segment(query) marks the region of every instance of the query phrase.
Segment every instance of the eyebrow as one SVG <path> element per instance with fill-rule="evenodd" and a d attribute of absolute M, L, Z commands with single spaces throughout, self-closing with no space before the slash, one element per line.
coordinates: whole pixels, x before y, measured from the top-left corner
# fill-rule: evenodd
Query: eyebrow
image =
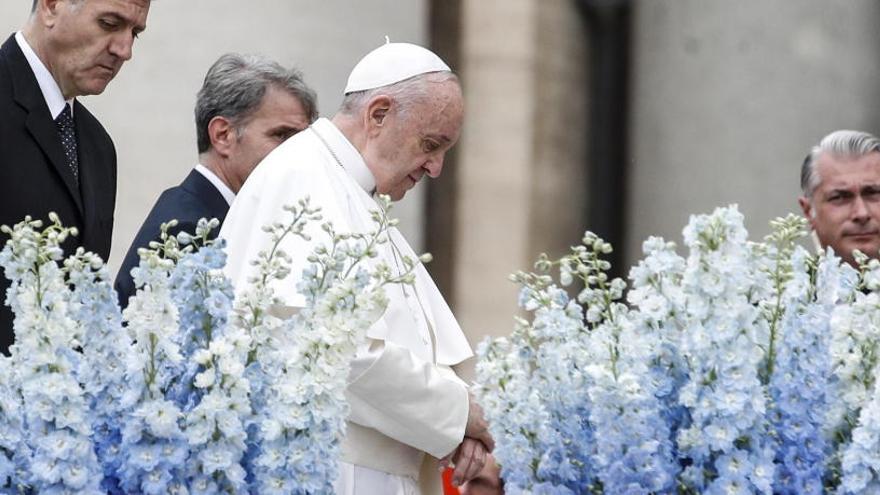
<path fill-rule="evenodd" d="M 870 192 L 880 190 L 880 184 L 868 184 L 857 187 L 856 189 L 844 187 L 840 187 L 832 188 L 826 191 L 826 196 L 837 194 L 841 194 L 850 195 L 858 193 Z"/>
<path fill-rule="evenodd" d="M 99 13 L 99 17 L 109 17 L 118 22 L 129 25 L 133 25 L 133 30 L 136 34 L 140 34 L 146 30 L 146 25 L 139 25 L 132 22 L 127 18 L 119 14 L 120 13 L 110 11 L 100 14 Z"/>
<path fill-rule="evenodd" d="M 447 136 L 443 134 L 429 134 L 424 137 L 434 139 L 440 141 L 444 144 L 451 142 L 451 139 Z"/>
<path fill-rule="evenodd" d="M 308 125 L 301 127 L 294 125 L 281 124 L 281 125 L 275 126 L 269 129 L 269 133 L 288 132 L 298 133 L 306 129 Z"/>

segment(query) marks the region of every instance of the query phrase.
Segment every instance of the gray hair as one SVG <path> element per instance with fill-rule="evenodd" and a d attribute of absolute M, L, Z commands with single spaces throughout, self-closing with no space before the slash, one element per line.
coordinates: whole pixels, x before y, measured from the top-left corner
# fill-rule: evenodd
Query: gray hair
<path fill-rule="evenodd" d="M 820 181 L 816 167 L 816 161 L 822 153 L 827 153 L 836 157 L 858 158 L 874 152 L 880 152 L 880 139 L 866 132 L 849 130 L 837 130 L 822 138 L 818 145 L 814 146 L 803 162 L 801 173 L 801 186 L 804 196 L 810 198 L 818 186 Z"/>
<path fill-rule="evenodd" d="M 344 96 L 339 112 L 346 115 L 355 115 L 361 112 L 369 101 L 379 94 L 388 96 L 397 103 L 396 113 L 405 119 L 411 107 L 416 103 L 426 98 L 430 93 L 430 84 L 443 83 L 449 81 L 458 82 L 458 77 L 453 73 L 448 71 L 420 74 L 390 85 L 350 93 Z"/>
<path fill-rule="evenodd" d="M 31 13 L 34 13 L 36 10 L 37 5 L 39 1 L 40 0 L 33 0 L 32 6 Z M 82 1 L 83 0 L 72 0 L 72 3 L 78 3 Z"/>
<path fill-rule="evenodd" d="M 31 12 L 32 13 L 36 12 L 36 8 L 39 1 L 40 0 L 33 0 Z M 78 3 L 82 0 L 72 0 L 72 3 Z"/>
<path fill-rule="evenodd" d="M 221 116 L 229 119 L 238 133 L 246 125 L 254 112 L 258 109 L 267 90 L 271 85 L 288 92 L 300 101 L 308 117 L 309 122 L 313 122 L 317 117 L 317 97 L 314 91 L 305 84 L 299 71 L 294 69 L 288 69 L 263 56 L 229 53 L 221 56 L 211 67 L 198 94 L 195 110 L 198 150 L 200 154 L 209 150 L 211 146 L 208 125 L 214 117 Z"/>

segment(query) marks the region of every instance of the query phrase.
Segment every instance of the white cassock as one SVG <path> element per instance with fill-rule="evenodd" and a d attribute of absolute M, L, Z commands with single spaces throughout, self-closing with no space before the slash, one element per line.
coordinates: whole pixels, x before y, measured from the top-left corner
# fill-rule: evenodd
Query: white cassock
<path fill-rule="evenodd" d="M 343 447 L 341 475 L 335 486 L 339 494 L 417 494 L 419 472 L 425 452 L 439 459 L 453 451 L 463 438 L 468 412 L 468 387 L 450 369 L 473 354 L 454 316 L 424 267 L 418 263 L 414 286 L 388 285 L 389 306 L 383 316 L 367 331 L 367 338 L 357 351 L 347 392 L 351 410 Z M 369 212 L 379 207 L 371 196 L 376 182 L 357 150 L 328 119 L 320 119 L 309 128 L 286 141 L 267 156 L 245 182 L 225 218 L 220 234 L 227 242 L 228 260 L 226 270 L 238 292 L 246 289 L 245 281 L 255 273 L 250 261 L 269 246 L 269 238 L 260 227 L 275 222 L 289 222 L 290 214 L 281 208 L 309 195 L 313 206 L 321 206 L 323 218 L 332 222 L 337 232 L 366 232 L 375 228 Z M 304 307 L 304 297 L 296 291 L 295 282 L 316 242 L 327 242 L 327 236 L 314 224 L 311 243 L 289 235 L 280 247 L 293 258 L 291 277 L 272 287 L 285 304 L 295 308 Z M 391 242 L 382 246 L 381 255 L 390 266 L 403 270 L 400 255 L 417 258 L 408 243 L 394 227 L 389 232 Z"/>

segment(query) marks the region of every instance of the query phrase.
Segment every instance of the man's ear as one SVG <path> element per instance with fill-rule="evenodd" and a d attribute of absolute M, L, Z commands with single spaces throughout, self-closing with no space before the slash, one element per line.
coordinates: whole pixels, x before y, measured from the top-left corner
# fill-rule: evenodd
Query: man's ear
<path fill-rule="evenodd" d="M 219 116 L 212 118 L 207 127 L 208 135 L 210 139 L 211 146 L 218 154 L 224 158 L 228 158 L 238 140 L 238 133 L 230 120 L 225 117 Z"/>
<path fill-rule="evenodd" d="M 384 126 L 392 104 L 392 100 L 389 96 L 383 95 L 377 95 L 368 102 L 365 117 L 365 127 L 370 135 L 374 135 Z"/>
<path fill-rule="evenodd" d="M 798 197 L 798 202 L 801 208 L 802 212 L 805 217 L 809 222 L 811 227 L 813 226 L 814 217 L 813 216 L 813 207 L 810 199 L 805 196 Z"/>
<path fill-rule="evenodd" d="M 38 0 L 34 14 L 36 15 L 40 23 L 49 28 L 53 27 L 57 24 L 60 10 L 67 6 L 62 4 L 66 3 L 66 0 Z"/>

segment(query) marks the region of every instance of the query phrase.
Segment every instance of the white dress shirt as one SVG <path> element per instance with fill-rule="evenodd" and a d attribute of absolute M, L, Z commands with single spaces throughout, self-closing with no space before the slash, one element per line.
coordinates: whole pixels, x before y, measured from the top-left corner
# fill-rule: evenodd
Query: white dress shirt
<path fill-rule="evenodd" d="M 18 31 L 15 35 L 15 39 L 23 53 L 35 76 L 53 120 L 63 111 L 65 104 L 69 104 L 73 113 L 74 105 L 74 98 L 65 101 L 61 90 L 54 78 L 26 40 L 22 32 Z"/>
<path fill-rule="evenodd" d="M 200 163 L 195 166 L 195 170 L 205 177 L 221 194 L 228 204 L 231 206 L 235 198 L 235 193 L 212 171 Z"/>

